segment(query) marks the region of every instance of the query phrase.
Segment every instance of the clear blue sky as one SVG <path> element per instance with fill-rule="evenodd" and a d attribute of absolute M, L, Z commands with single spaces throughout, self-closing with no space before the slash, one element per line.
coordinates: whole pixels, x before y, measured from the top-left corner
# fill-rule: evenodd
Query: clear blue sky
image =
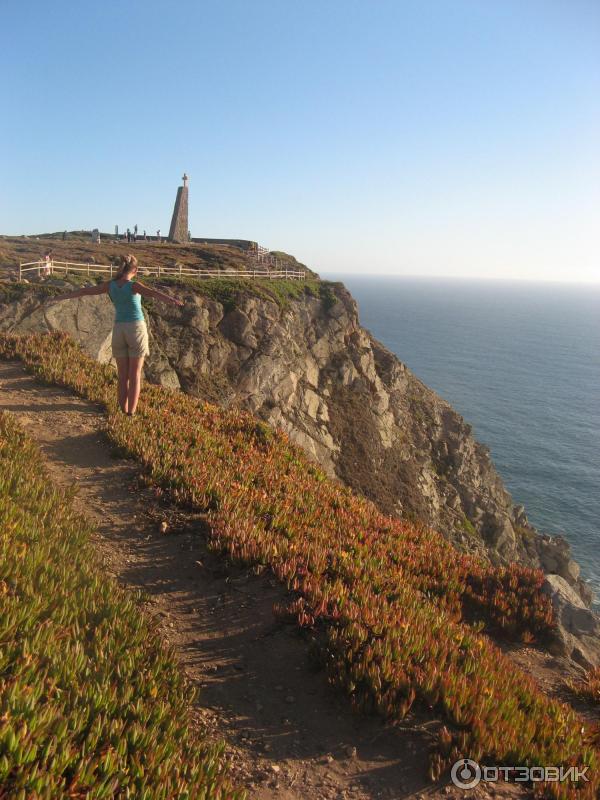
<path fill-rule="evenodd" d="M 24 233 L 81 228 L 128 226 L 168 231 L 175 191 L 184 170 L 190 175 L 190 225 L 193 235 L 249 238 L 292 253 L 319 271 L 600 280 L 600 0 L 247 0 L 100 2 L 1 0 L 0 233 Z"/>

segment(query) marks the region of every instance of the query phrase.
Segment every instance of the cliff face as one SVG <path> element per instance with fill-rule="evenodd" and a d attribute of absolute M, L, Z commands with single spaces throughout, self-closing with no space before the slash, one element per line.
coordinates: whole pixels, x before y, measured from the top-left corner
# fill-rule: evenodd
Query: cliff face
<path fill-rule="evenodd" d="M 589 603 L 590 593 L 579 577 L 579 568 L 570 558 L 568 544 L 559 537 L 542 536 L 529 524 L 523 507 L 515 507 L 490 459 L 489 452 L 471 436 L 471 428 L 451 406 L 416 378 L 404 364 L 360 325 L 355 301 L 342 284 L 329 284 L 333 290 L 330 304 L 306 293 L 286 306 L 244 290 L 232 303 L 217 301 L 185 288 L 177 293 L 186 299 L 185 309 L 152 304 L 147 308 L 152 352 L 146 367 L 146 378 L 226 405 L 239 404 L 285 432 L 332 476 L 370 497 L 384 512 L 412 517 L 438 529 L 460 549 L 479 553 L 494 563 L 521 562 L 558 575 Z M 0 329 L 18 333 L 56 329 L 67 330 L 95 359 L 109 361 L 113 309 L 107 297 L 92 297 L 68 301 L 41 309 L 33 287 L 20 298 L 0 306 Z"/>

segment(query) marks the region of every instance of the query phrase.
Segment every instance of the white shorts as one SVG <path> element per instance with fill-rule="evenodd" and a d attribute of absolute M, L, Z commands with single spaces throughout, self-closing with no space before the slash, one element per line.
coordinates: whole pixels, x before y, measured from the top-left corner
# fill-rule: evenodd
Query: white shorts
<path fill-rule="evenodd" d="M 131 322 L 118 322 L 114 323 L 112 334 L 112 353 L 114 358 L 127 357 L 140 357 L 149 355 L 149 344 L 147 328 L 145 321 L 135 321 Z"/>

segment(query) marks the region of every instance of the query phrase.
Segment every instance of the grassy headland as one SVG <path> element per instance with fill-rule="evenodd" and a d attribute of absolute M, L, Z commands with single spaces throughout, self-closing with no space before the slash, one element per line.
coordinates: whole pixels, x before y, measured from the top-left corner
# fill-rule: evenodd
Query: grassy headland
<path fill-rule="evenodd" d="M 181 266 L 186 269 L 199 269 L 223 271 L 252 269 L 255 265 L 248 253 L 232 245 L 191 243 L 183 244 L 160 243 L 139 239 L 135 244 L 112 237 L 103 237 L 100 244 L 94 243 L 88 234 L 72 231 L 64 242 L 58 233 L 36 236 L 0 236 L 0 271 L 14 270 L 22 262 L 32 262 L 41 259 L 50 248 L 55 260 L 82 263 L 92 263 L 109 265 L 128 253 L 135 254 L 141 266 L 150 268 L 177 267 Z M 317 275 L 289 254 L 278 252 L 276 257 L 284 267 L 305 270 L 310 279 Z"/>

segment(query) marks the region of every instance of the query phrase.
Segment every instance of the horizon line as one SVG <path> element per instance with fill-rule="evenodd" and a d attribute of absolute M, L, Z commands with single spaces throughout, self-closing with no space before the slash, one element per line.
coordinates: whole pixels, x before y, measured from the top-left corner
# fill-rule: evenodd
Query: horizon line
<path fill-rule="evenodd" d="M 327 269 L 323 270 L 313 269 L 318 274 L 326 272 L 332 275 L 366 277 L 385 277 L 392 278 L 426 280 L 495 281 L 507 283 L 546 283 L 551 284 L 600 286 L 600 278 L 596 280 L 583 280 L 555 278 L 539 278 L 507 276 L 444 274 L 401 273 L 385 272 L 345 272 Z"/>

